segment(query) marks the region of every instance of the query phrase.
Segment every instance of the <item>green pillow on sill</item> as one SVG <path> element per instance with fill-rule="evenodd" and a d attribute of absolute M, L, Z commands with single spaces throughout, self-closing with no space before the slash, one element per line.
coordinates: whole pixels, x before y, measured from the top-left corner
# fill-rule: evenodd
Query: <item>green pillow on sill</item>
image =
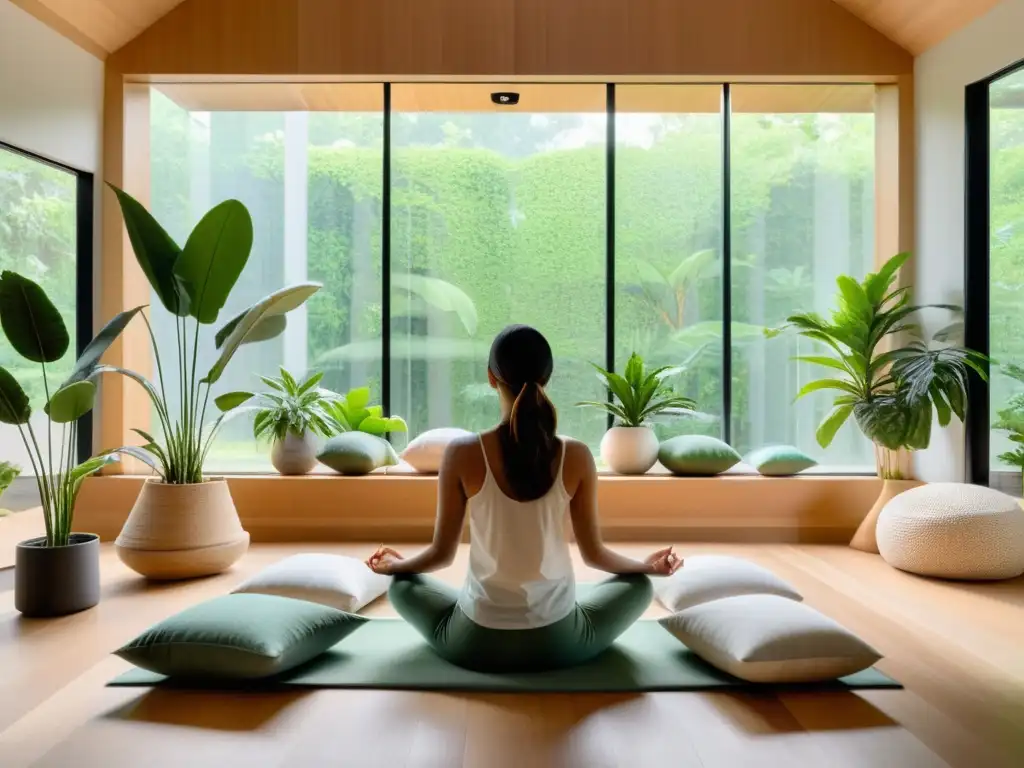
<path fill-rule="evenodd" d="M 704 477 L 718 475 L 730 469 L 741 461 L 741 457 L 734 449 L 724 442 L 712 437 L 700 435 L 687 435 L 669 439 L 662 443 L 659 452 L 659 461 L 672 473 L 679 476 L 695 476 Z"/>
<path fill-rule="evenodd" d="M 366 475 L 381 467 L 398 465 L 399 459 L 391 444 L 380 437 L 362 432 L 354 431 L 341 434 L 329 439 L 317 456 L 318 461 L 342 475 Z"/>
<path fill-rule="evenodd" d="M 751 452 L 743 461 L 755 468 L 760 475 L 773 477 L 783 477 L 795 475 L 817 465 L 816 461 L 795 447 L 786 445 L 776 445 L 762 448 Z"/>

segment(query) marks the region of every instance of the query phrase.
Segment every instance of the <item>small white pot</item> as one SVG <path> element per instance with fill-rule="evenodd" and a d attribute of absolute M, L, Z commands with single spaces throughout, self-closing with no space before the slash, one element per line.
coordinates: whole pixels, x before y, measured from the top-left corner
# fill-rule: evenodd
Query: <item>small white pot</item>
<path fill-rule="evenodd" d="M 653 467 L 657 460 L 659 449 L 659 442 L 653 430 L 647 426 L 635 427 L 616 426 L 607 431 L 602 439 L 600 446 L 601 457 L 609 469 L 618 474 L 631 475 L 643 474 Z"/>
<path fill-rule="evenodd" d="M 317 464 L 317 454 L 319 450 L 319 442 L 314 434 L 306 430 L 302 436 L 297 436 L 289 431 L 283 440 L 275 440 L 273 446 L 271 454 L 271 462 L 281 475 L 304 475 L 311 471 Z"/>

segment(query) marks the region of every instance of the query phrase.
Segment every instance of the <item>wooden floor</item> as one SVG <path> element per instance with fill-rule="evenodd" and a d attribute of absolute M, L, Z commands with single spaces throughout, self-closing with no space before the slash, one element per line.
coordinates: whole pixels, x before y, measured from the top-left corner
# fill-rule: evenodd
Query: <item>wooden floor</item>
<path fill-rule="evenodd" d="M 926 581 L 890 569 L 879 558 L 840 547 L 801 545 L 686 545 L 683 555 L 717 551 L 749 557 L 794 583 L 810 603 L 863 636 L 887 656 L 879 667 L 905 684 L 907 690 L 820 694 L 479 695 L 328 691 L 234 695 L 104 687 L 129 665 L 109 653 L 150 624 L 202 599 L 223 593 L 260 567 L 305 548 L 301 545 L 259 545 L 229 574 L 189 583 L 150 587 L 125 569 L 106 545 L 103 555 L 103 601 L 95 610 L 51 621 L 23 620 L 13 609 L 13 571 L 0 571 L 0 767 L 28 765 L 109 768 L 120 766 L 383 766 L 515 768 L 634 766 L 725 768 L 780 766 L 902 768 L 949 765 L 977 768 L 1024 765 L 1024 580 L 982 586 Z M 365 555 L 366 547 L 319 545 L 316 550 Z M 456 582 L 465 571 L 465 551 L 444 577 Z M 371 606 L 367 613 L 392 615 L 387 603 Z M 580 565 L 579 579 L 596 577 Z M 622 547 L 636 555 L 647 548 Z"/>

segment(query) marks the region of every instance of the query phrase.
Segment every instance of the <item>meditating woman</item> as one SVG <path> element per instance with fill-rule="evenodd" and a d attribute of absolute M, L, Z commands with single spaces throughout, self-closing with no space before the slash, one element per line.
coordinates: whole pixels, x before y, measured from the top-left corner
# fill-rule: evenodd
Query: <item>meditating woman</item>
<path fill-rule="evenodd" d="M 388 595 L 394 607 L 442 657 L 459 666 L 489 672 L 537 671 L 570 666 L 589 660 L 608 648 L 648 608 L 653 590 L 648 576 L 672 574 L 682 562 L 669 548 L 655 552 L 642 562 L 616 554 L 602 543 L 597 517 L 597 473 L 589 447 L 575 440 L 556 437 L 556 411 L 543 390 L 553 371 L 551 346 L 537 330 L 520 324 L 504 329 L 492 343 L 488 369 L 489 383 L 499 392 L 502 420 L 495 429 L 450 444 L 444 455 L 438 481 L 439 504 L 433 543 L 418 555 L 406 559 L 392 549 L 381 547 L 366 563 L 374 571 L 395 576 Z M 425 574 L 453 563 L 467 510 L 470 518 L 469 572 L 461 592 Z M 567 510 L 583 562 L 615 576 L 596 585 L 577 599 L 570 548 L 564 532 Z"/>

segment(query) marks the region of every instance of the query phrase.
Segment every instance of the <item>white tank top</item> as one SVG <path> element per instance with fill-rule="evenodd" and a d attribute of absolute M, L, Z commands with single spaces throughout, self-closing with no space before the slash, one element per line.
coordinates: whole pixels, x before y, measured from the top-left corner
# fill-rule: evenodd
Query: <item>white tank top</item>
<path fill-rule="evenodd" d="M 565 452 L 564 440 L 557 475 L 551 489 L 541 498 L 527 502 L 517 501 L 507 496 L 499 487 L 491 471 L 482 437 L 480 443 L 486 469 L 486 477 L 480 491 L 468 500 L 470 523 L 470 556 L 469 571 L 459 602 L 460 609 L 478 625 L 496 629 L 527 629 L 545 626 L 563 619 L 575 609 L 575 583 L 569 545 L 565 535 L 566 516 L 571 498 L 565 489 L 563 479 Z"/>

